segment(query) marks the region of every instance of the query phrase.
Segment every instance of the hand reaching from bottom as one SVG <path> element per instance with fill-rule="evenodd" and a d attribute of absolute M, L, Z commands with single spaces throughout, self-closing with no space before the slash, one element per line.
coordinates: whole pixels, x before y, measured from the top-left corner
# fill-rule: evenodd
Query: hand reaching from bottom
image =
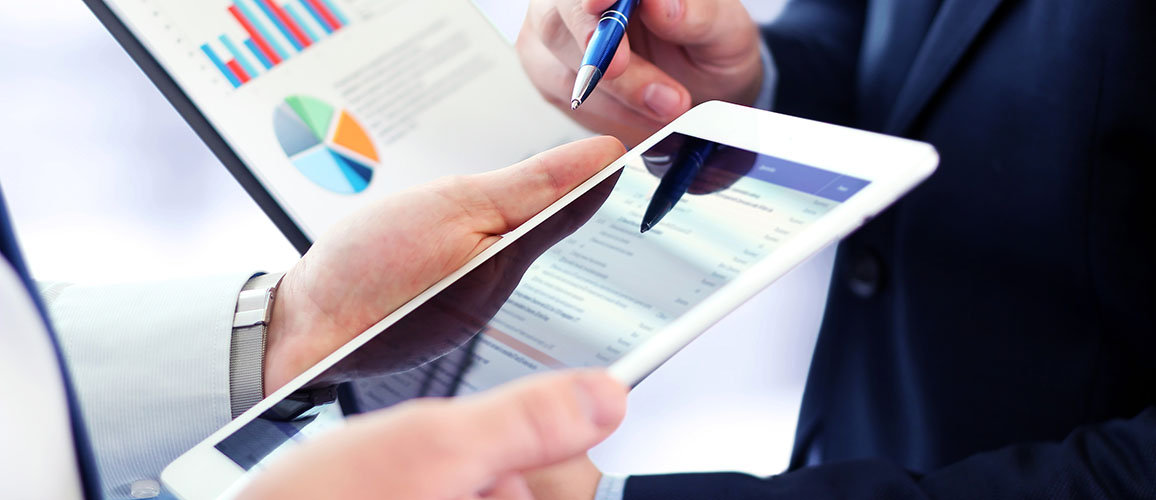
<path fill-rule="evenodd" d="M 449 400 L 417 400 L 390 409 L 350 419 L 347 426 L 321 436 L 275 462 L 268 470 L 259 473 L 240 498 L 285 500 L 331 498 L 352 499 L 369 498 L 450 500 L 471 499 L 532 500 L 524 474 L 542 467 L 573 460 L 607 437 L 618 425 L 625 414 L 626 388 L 598 369 L 541 375 L 524 379 L 483 394 Z"/>

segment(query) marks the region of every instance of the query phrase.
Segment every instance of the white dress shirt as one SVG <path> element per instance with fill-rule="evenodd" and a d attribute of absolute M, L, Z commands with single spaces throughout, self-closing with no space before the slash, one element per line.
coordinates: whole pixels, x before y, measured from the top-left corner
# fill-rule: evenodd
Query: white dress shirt
<path fill-rule="evenodd" d="M 70 372 L 94 452 L 106 498 L 145 498 L 166 495 L 159 485 L 159 473 L 169 463 L 230 420 L 230 345 L 233 319 L 238 293 L 253 273 L 227 276 L 130 285 L 93 286 L 47 285 L 42 291 Z"/>

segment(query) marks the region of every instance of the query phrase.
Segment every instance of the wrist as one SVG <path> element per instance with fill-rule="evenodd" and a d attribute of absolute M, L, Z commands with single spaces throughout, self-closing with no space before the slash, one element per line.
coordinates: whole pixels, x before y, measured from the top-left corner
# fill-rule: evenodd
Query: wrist
<path fill-rule="evenodd" d="M 264 392 L 266 396 L 280 388 L 308 368 L 322 359 L 327 352 L 317 346 L 322 343 L 326 332 L 337 331 L 329 315 L 323 312 L 309 296 L 307 290 L 303 287 L 294 270 L 290 270 L 282 279 L 276 299 L 273 303 L 267 333 L 264 363 Z"/>

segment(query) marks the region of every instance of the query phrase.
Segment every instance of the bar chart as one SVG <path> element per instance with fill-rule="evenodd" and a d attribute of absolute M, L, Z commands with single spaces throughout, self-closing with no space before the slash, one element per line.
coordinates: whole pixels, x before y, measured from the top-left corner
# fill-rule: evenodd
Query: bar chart
<path fill-rule="evenodd" d="M 238 40 L 226 33 L 201 45 L 199 49 L 234 88 L 239 88 L 350 24 L 348 18 L 331 0 L 235 0 L 227 9 L 229 17 L 236 23 L 243 40 Z"/>

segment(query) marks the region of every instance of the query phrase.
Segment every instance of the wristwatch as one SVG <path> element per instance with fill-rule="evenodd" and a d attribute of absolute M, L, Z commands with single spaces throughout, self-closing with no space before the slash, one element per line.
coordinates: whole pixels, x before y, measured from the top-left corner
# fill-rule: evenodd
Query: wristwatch
<path fill-rule="evenodd" d="M 230 400 L 232 417 L 236 417 L 259 402 L 264 396 L 263 376 L 267 329 L 271 316 L 277 288 L 284 274 L 262 274 L 253 277 L 246 283 L 239 294 L 234 317 L 230 349 Z"/>

